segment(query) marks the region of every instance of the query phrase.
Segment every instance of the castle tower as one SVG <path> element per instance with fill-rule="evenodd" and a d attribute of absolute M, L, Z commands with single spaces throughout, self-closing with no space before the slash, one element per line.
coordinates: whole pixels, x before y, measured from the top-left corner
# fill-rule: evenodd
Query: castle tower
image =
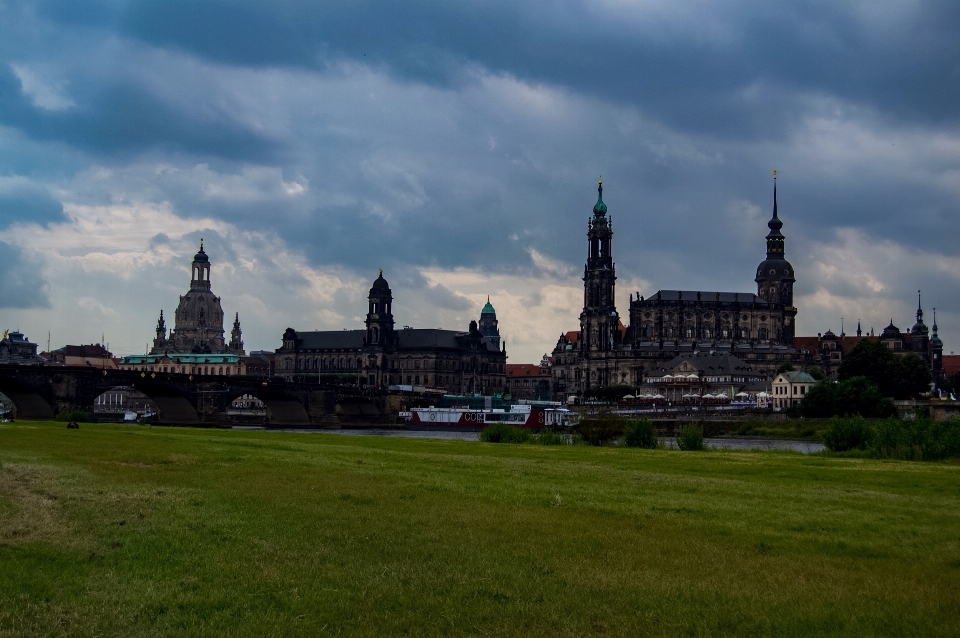
<path fill-rule="evenodd" d="M 387 281 L 383 278 L 382 269 L 380 269 L 379 276 L 373 283 L 368 296 L 368 313 L 366 319 L 366 345 L 388 346 L 393 343 L 394 321 L 392 314 L 392 293 Z"/>
<path fill-rule="evenodd" d="M 785 238 L 781 231 L 783 224 L 778 215 L 776 177 L 774 170 L 773 216 L 768 223 L 769 232 L 766 237 L 767 257 L 758 267 L 756 278 L 758 296 L 782 311 L 783 320 L 782 325 L 778 327 L 779 338 L 774 340 L 787 345 L 792 345 L 795 332 L 795 319 L 797 311 L 793 304 L 793 285 L 796 281 L 793 267 L 785 258 Z"/>
<path fill-rule="evenodd" d="M 495 310 L 491 303 L 488 295 L 487 302 L 481 311 L 478 327 L 480 333 L 484 336 L 485 340 L 495 345 L 498 350 L 500 349 L 500 334 L 498 328 L 498 322 Z"/>
<path fill-rule="evenodd" d="M 607 207 L 602 199 L 602 179 L 598 184 L 598 199 L 593 209 L 593 216 L 588 223 L 588 257 L 584 271 L 584 307 L 580 316 L 581 334 L 578 346 L 581 350 L 598 351 L 611 351 L 619 341 L 620 335 L 618 329 L 619 318 L 615 305 L 615 267 L 612 257 L 612 222 L 607 216 Z"/>

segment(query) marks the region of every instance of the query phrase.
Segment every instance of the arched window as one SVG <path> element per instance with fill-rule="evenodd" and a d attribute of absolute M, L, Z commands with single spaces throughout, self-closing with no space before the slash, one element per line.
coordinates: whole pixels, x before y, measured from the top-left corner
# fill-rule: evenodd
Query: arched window
<path fill-rule="evenodd" d="M 220 366 L 218 370 L 218 374 L 222 376 L 224 371 L 223 368 L 223 366 Z"/>
<path fill-rule="evenodd" d="M 767 340 L 768 338 L 768 331 L 766 327 L 761 327 L 758 331 L 758 338 L 761 340 Z"/>
<path fill-rule="evenodd" d="M 339 361 L 339 368 L 341 369 L 345 369 L 345 360 L 342 356 Z"/>

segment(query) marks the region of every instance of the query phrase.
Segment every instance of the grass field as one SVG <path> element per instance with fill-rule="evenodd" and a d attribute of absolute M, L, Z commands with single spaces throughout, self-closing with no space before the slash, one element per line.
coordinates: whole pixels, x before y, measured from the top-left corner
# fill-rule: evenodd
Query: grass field
<path fill-rule="evenodd" d="M 474 442 L 83 424 L 78 432 L 57 423 L 20 422 L 0 425 L 0 635 L 549 635 L 956 636 L 960 630 L 960 465 L 829 458 L 791 453 L 709 452 L 486 444 Z"/>

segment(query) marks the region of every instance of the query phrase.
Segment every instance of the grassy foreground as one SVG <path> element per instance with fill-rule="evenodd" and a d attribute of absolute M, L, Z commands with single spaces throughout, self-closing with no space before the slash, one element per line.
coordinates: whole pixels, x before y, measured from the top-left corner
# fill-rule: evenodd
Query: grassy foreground
<path fill-rule="evenodd" d="M 59 423 L 18 422 L 0 427 L 0 635 L 556 635 L 955 636 L 960 628 L 960 465 L 830 458 L 787 453 L 707 452 L 486 444 L 471 442 L 82 424 L 76 432 Z"/>

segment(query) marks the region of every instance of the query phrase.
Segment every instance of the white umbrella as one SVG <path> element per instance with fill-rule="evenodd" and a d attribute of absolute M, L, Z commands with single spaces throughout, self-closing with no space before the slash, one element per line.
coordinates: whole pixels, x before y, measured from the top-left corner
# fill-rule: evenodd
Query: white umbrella
<path fill-rule="evenodd" d="M 662 395 L 658 393 L 658 394 L 653 395 L 653 397 L 651 398 L 657 399 L 661 399 L 665 398 L 664 395 Z"/>
<path fill-rule="evenodd" d="M 727 394 L 726 392 L 722 392 L 718 394 L 715 396 L 718 398 L 727 398 Z"/>
<path fill-rule="evenodd" d="M 633 395 L 629 394 L 622 396 L 623 399 L 632 399 L 637 398 Z"/>
<path fill-rule="evenodd" d="M 734 396 L 741 397 L 748 397 L 749 395 L 749 394 L 745 392 L 742 392 L 738 393 Z"/>
<path fill-rule="evenodd" d="M 691 374 L 687 376 L 687 378 L 692 379 L 697 379 L 700 377 L 696 374 Z"/>
<path fill-rule="evenodd" d="M 669 374 L 663 375 L 662 379 L 672 379 L 673 377 L 673 375 Z"/>
<path fill-rule="evenodd" d="M 707 393 L 709 394 L 704 394 L 702 398 L 708 399 L 716 398 L 713 394 Z"/>
<path fill-rule="evenodd" d="M 757 394 L 757 397 L 764 398 L 768 397 L 770 395 L 767 393 L 762 391 Z"/>

